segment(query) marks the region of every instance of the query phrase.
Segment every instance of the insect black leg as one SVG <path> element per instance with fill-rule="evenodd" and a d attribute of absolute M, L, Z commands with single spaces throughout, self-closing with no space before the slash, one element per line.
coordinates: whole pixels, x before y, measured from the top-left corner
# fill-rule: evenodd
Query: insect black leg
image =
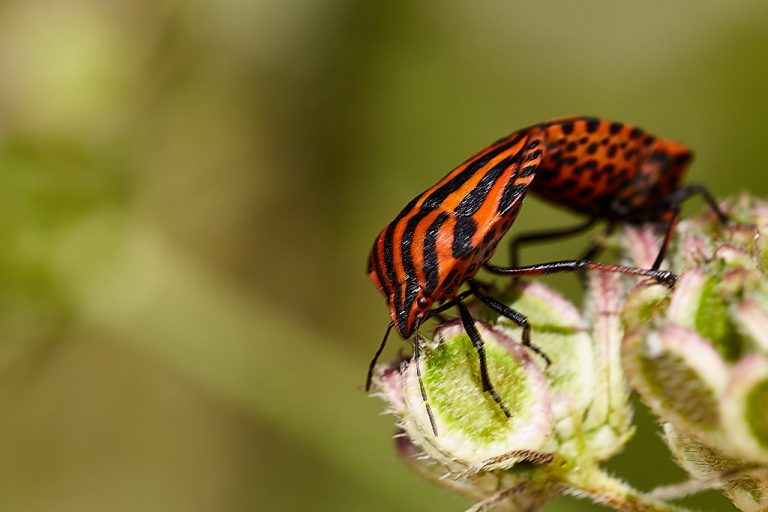
<path fill-rule="evenodd" d="M 484 392 L 488 392 L 500 408 L 506 417 L 511 417 L 510 413 L 498 395 L 491 383 L 488 374 L 484 344 L 479 332 L 475 325 L 474 320 L 466 306 L 460 300 L 455 304 L 459 310 L 462 322 L 465 329 L 477 351 L 479 359 L 481 378 Z"/>
<path fill-rule="evenodd" d="M 433 318 L 439 323 L 444 323 L 450 320 L 451 318 L 442 314 L 443 313 L 431 313 L 429 317 L 429 318 Z"/>
<path fill-rule="evenodd" d="M 726 224 L 729 220 L 728 215 L 722 210 L 717 202 L 705 186 L 698 184 L 687 184 L 679 189 L 664 200 L 670 205 L 672 216 L 666 229 L 665 236 L 656 259 L 653 264 L 652 269 L 657 270 L 665 258 L 667 250 L 671 240 L 680 215 L 680 207 L 683 202 L 694 195 L 698 194 L 703 198 L 710 208 L 715 214 L 721 224 Z"/>
<path fill-rule="evenodd" d="M 521 247 L 525 244 L 542 242 L 572 236 L 583 232 L 594 226 L 598 219 L 594 217 L 590 217 L 587 221 L 571 227 L 563 229 L 555 230 L 524 233 L 513 238 L 511 242 L 510 249 L 511 266 L 515 267 L 519 266 L 519 259 Z"/>
<path fill-rule="evenodd" d="M 718 218 L 722 224 L 726 224 L 729 220 L 728 215 L 722 210 L 717 202 L 705 186 L 701 184 L 687 184 L 666 198 L 666 202 L 678 210 L 682 202 L 694 195 L 699 194 L 705 201 Z"/>
<path fill-rule="evenodd" d="M 531 342 L 531 328 L 528 320 L 526 316 L 491 297 L 480 292 L 476 289 L 474 281 L 470 280 L 469 284 L 476 297 L 488 307 L 497 313 L 512 321 L 522 328 L 522 344 L 537 354 L 545 360 L 547 366 L 551 365 L 551 359 L 537 346 Z"/>
<path fill-rule="evenodd" d="M 421 351 L 418 339 L 414 343 L 414 353 L 413 358 L 416 369 L 420 390 L 422 398 L 430 423 L 432 429 L 435 436 L 438 436 L 438 432 L 435 420 L 430 406 L 428 402 L 425 388 L 423 382 L 420 364 L 420 357 Z"/>
<path fill-rule="evenodd" d="M 515 268 L 498 267 L 493 265 L 486 265 L 486 269 L 495 274 L 512 276 L 533 275 L 543 275 L 567 272 L 575 272 L 586 270 L 621 273 L 631 275 L 651 277 L 668 286 L 674 286 L 677 276 L 669 271 L 658 270 L 619 265 L 601 263 L 588 260 L 563 260 Z"/>
<path fill-rule="evenodd" d="M 452 299 L 436 307 L 429 311 L 427 318 L 431 318 L 432 316 L 437 315 L 457 305 L 457 303 L 464 299 L 473 295 L 475 291 L 469 290 L 460 293 Z"/>
<path fill-rule="evenodd" d="M 375 366 L 378 360 L 385 347 L 388 337 L 394 325 L 394 322 L 390 322 L 385 332 L 385 334 L 380 345 L 375 354 L 369 365 L 366 381 L 365 387 L 365 391 L 368 392 L 371 386 L 373 373 Z"/>
<path fill-rule="evenodd" d="M 655 270 L 659 269 L 666 255 L 670 243 L 680 216 L 680 212 L 679 208 L 675 208 L 671 218 L 668 223 L 664 238 L 660 247 L 659 252 L 651 268 Z"/>

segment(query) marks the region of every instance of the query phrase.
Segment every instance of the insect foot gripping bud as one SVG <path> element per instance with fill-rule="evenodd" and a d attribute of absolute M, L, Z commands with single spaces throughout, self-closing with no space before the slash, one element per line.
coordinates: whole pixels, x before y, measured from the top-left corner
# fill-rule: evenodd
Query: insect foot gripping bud
<path fill-rule="evenodd" d="M 477 500 L 471 510 L 536 510 L 559 494 L 567 493 L 588 498 L 619 510 L 644 511 L 682 510 L 649 498 L 601 471 L 599 463 L 619 451 L 632 435 L 631 416 L 620 360 L 623 331 L 620 320 L 620 298 L 624 296 L 623 279 L 613 274 L 597 273 L 591 276 L 589 298 L 584 315 L 557 293 L 539 283 L 529 283 L 506 303 L 528 317 L 532 327 L 532 341 L 552 360 L 550 365 L 520 342 L 521 329 L 505 317 L 476 323 L 485 344 L 488 372 L 511 417 L 507 418 L 483 389 L 476 349 L 459 321 L 439 325 L 431 339 L 419 339 L 419 356 L 393 366 L 378 366 L 374 376 L 374 389 L 383 397 L 398 420 L 397 451 L 407 464 L 428 480 Z M 664 285 L 646 284 L 664 294 Z"/>
<path fill-rule="evenodd" d="M 672 251 L 671 264 L 681 275 L 668 302 L 645 291 L 633 292 L 628 298 L 624 318 L 627 328 L 623 357 L 630 382 L 647 405 L 662 420 L 665 439 L 678 463 L 704 487 L 719 487 L 741 511 L 768 511 L 768 280 L 768 204 L 743 196 L 727 206 L 732 222 L 724 226 L 707 215 L 680 224 L 678 239 Z M 648 238 L 641 230 L 627 232 L 630 251 L 637 256 L 645 252 Z M 661 490 L 656 495 L 670 497 L 675 493 Z M 653 322 L 639 321 L 653 315 Z"/>

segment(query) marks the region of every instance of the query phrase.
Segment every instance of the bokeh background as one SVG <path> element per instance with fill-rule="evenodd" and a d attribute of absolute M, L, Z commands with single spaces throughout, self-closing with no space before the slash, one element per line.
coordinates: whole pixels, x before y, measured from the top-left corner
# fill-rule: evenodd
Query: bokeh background
<path fill-rule="evenodd" d="M 468 502 L 433 488 L 402 467 L 391 450 L 392 421 L 361 389 L 366 367 L 388 320 L 387 308 L 363 272 L 374 234 L 412 197 L 481 146 L 519 127 L 566 114 L 589 114 L 638 124 L 653 133 L 687 142 L 698 154 L 689 179 L 708 184 L 719 197 L 747 189 L 766 194 L 765 153 L 768 131 L 768 3 L 759 0 L 470 2 L 317 0 L 189 1 L 161 0 L 7 0 L 0 3 L 0 509 L 6 511 L 370 511 L 461 510 Z M 668 460 L 647 414 L 639 409 L 640 433 L 611 467 L 643 489 L 684 478 Z M 529 197 L 514 230 L 562 226 L 575 220 L 569 215 Z M 575 255 L 585 239 L 532 249 L 524 254 L 528 263 Z M 561 498 L 547 510 L 597 510 L 593 505 Z M 731 510 L 713 493 L 693 501 L 705 510 Z M 553 282 L 578 299 L 576 280 L 562 276 Z"/>

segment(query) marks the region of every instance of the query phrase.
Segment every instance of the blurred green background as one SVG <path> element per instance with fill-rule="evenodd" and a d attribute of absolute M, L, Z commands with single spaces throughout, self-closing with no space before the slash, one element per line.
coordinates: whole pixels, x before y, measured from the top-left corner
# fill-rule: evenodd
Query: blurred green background
<path fill-rule="evenodd" d="M 296 0 L 234 1 L 11 0 L 0 3 L 0 507 L 1 511 L 46 511 L 461 510 L 469 503 L 423 483 L 396 460 L 391 444 L 392 421 L 361 389 L 366 367 L 388 320 L 386 306 L 363 272 L 374 235 L 411 198 L 481 146 L 519 127 L 561 115 L 589 114 L 638 124 L 651 132 L 686 142 L 698 153 L 689 178 L 706 183 L 720 197 L 746 188 L 765 195 L 764 152 L 768 130 L 768 4 L 758 0 L 519 2 Z M 611 467 L 643 489 L 684 478 L 669 461 L 645 413 L 638 411 L 644 429 Z M 561 226 L 575 219 L 529 197 L 514 230 Z M 523 258 L 530 262 L 575 255 L 585 239 L 529 250 Z M 712 493 L 694 502 L 706 510 L 730 510 L 729 505 Z M 547 510 L 597 510 L 593 505 L 562 498 Z M 563 277 L 553 280 L 575 295 L 575 279 Z"/>

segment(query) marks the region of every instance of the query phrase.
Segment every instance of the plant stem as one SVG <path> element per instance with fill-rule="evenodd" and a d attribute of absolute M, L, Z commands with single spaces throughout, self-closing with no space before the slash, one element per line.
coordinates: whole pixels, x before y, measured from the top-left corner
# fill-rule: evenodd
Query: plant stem
<path fill-rule="evenodd" d="M 571 472 L 566 477 L 566 484 L 568 488 L 566 493 L 580 498 L 585 497 L 595 502 L 623 512 L 690 512 L 690 510 L 661 501 L 652 499 L 645 494 L 631 487 L 622 481 L 608 474 L 598 467 L 594 466 Z"/>

